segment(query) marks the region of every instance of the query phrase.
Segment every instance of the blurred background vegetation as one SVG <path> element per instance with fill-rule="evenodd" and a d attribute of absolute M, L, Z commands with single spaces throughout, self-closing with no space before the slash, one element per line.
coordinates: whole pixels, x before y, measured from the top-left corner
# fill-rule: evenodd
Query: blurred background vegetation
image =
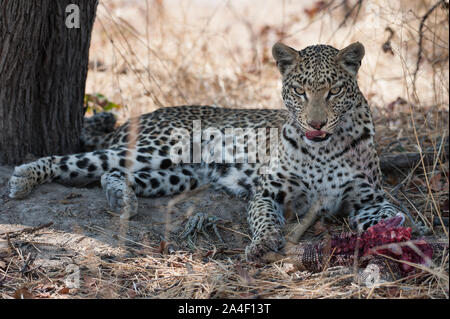
<path fill-rule="evenodd" d="M 255 1 L 242 0 L 104 0 L 99 4 L 90 53 L 91 59 L 87 93 L 101 93 L 109 99 L 127 107 L 121 115 L 140 114 L 164 106 L 200 103 L 240 108 L 277 108 L 282 107 L 280 93 L 280 77 L 270 53 L 272 45 L 279 40 L 298 49 L 321 42 L 341 49 L 353 41 L 361 41 L 367 50 L 359 76 L 360 87 L 372 105 L 388 111 L 408 112 L 409 108 L 403 100 L 427 111 L 448 110 L 449 85 L 448 81 L 448 26 L 448 2 L 433 0 L 394 1 L 356 0 L 303 1 L 275 0 Z"/>

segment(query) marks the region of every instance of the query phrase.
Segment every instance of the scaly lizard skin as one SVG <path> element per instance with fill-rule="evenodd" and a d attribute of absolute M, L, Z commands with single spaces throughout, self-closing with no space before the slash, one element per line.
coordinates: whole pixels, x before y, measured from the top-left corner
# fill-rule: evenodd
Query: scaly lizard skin
<path fill-rule="evenodd" d="M 433 250 L 439 249 L 439 244 L 433 244 L 424 239 L 411 240 L 411 227 L 399 227 L 402 217 L 395 217 L 382 221 L 368 229 L 359 235 L 352 233 L 343 233 L 329 237 L 313 243 L 309 242 L 302 242 L 294 246 L 288 251 L 288 255 L 295 266 L 300 270 L 305 270 L 313 272 L 319 272 L 328 267 L 341 266 L 346 266 L 351 267 L 355 265 L 355 258 L 357 267 L 364 267 L 373 262 L 378 265 L 388 262 L 390 264 L 389 268 L 394 269 L 402 276 L 406 275 L 417 268 L 404 262 L 430 266 L 433 255 Z"/>

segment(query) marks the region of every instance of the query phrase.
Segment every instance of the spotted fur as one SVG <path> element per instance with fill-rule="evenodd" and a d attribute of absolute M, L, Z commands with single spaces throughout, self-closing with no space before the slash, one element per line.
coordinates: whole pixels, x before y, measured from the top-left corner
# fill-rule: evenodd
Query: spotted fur
<path fill-rule="evenodd" d="M 16 167 L 9 183 L 11 198 L 25 197 L 36 185 L 54 180 L 77 182 L 100 179 L 111 208 L 122 213 L 123 218 L 128 218 L 137 212 L 137 196 L 159 196 L 170 195 L 194 189 L 206 183 L 232 194 L 249 197 L 248 220 L 253 239 L 246 249 L 247 260 L 263 260 L 266 252 L 280 250 L 284 244 L 283 228 L 285 208 L 290 204 L 300 216 L 307 212 L 315 203 L 320 202 L 319 215 L 349 214 L 351 225 L 361 230 L 399 213 L 399 209 L 391 203 L 379 184 L 379 165 L 373 142 L 374 128 L 368 104 L 358 87 L 356 76 L 364 54 L 364 48 L 359 42 L 341 50 L 325 45 L 310 46 L 299 52 L 278 42 L 272 50 L 283 79 L 282 95 L 285 109 L 275 110 L 230 109 L 196 105 L 165 108 L 141 116 L 110 132 L 110 124 L 91 129 L 89 124 L 82 136 L 82 141 L 89 152 L 73 155 L 44 157 L 34 162 Z M 175 130 L 183 129 L 191 134 L 190 144 L 193 148 L 193 120 L 201 120 L 202 128 L 216 127 L 224 134 L 226 128 L 277 128 L 279 133 L 277 147 L 279 163 L 271 174 L 260 174 L 260 168 L 268 163 L 261 158 L 254 164 L 239 158 L 233 163 L 210 163 L 204 159 L 191 163 L 174 163 L 169 153 L 177 141 L 172 137 Z M 206 138 L 201 147 L 206 152 L 213 143 L 214 139 Z M 241 140 L 246 150 L 256 146 Z M 233 154 L 233 149 L 229 148 L 224 153 Z M 94 117 L 88 124 L 97 123 Z M 110 123 L 112 119 L 102 114 Z M 267 147 L 269 152 L 269 142 L 267 133 Z"/>

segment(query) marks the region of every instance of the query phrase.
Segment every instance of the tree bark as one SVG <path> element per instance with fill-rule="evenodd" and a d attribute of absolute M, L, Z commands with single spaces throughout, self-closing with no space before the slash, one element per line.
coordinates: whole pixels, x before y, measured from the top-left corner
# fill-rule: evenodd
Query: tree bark
<path fill-rule="evenodd" d="M 60 154 L 75 153 L 79 148 L 79 139 L 83 118 L 83 103 L 88 64 L 89 49 L 92 29 L 95 17 L 98 0 L 0 0 L 0 163 L 19 164 L 37 157 Z M 65 12 L 68 4 L 75 4 L 79 9 L 79 28 L 70 28 L 66 26 L 66 19 L 72 12 Z"/>

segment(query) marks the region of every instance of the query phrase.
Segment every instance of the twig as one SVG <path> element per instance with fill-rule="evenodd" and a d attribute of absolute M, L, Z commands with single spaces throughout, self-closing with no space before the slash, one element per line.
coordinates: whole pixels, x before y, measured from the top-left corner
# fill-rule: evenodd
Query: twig
<path fill-rule="evenodd" d="M 28 233 L 32 233 L 36 231 L 40 230 L 44 228 L 51 227 L 49 226 L 53 225 L 53 222 L 49 222 L 49 223 L 39 225 L 39 226 L 27 228 L 20 230 L 16 231 L 12 231 L 3 233 L 0 234 L 2 236 L 6 236 L 8 239 L 12 237 L 16 237 L 21 234 Z"/>
<path fill-rule="evenodd" d="M 445 4 L 444 0 L 440 0 L 431 7 L 422 18 L 420 23 L 419 30 L 419 44 L 418 42 L 419 49 L 417 57 L 416 66 L 416 68 L 413 74 L 413 88 L 415 92 L 416 90 L 416 80 L 417 74 L 419 70 L 422 57 L 423 45 L 422 46 L 423 36 L 423 30 L 424 24 L 426 20 L 429 16 L 440 4 Z"/>
<path fill-rule="evenodd" d="M 339 30 L 346 24 L 351 15 L 354 11 L 356 8 L 356 12 L 353 21 L 353 25 L 358 17 L 358 16 L 362 7 L 363 0 L 359 0 L 355 2 L 355 3 L 346 13 L 343 19 L 339 25 L 336 29 L 332 34 L 330 38 L 332 38 L 336 33 Z"/>
<path fill-rule="evenodd" d="M 380 167 L 383 172 L 389 172 L 394 171 L 398 169 L 406 169 L 416 167 L 417 163 L 421 161 L 421 157 L 420 153 L 412 152 L 405 152 L 405 153 L 382 155 L 380 157 Z M 429 151 L 422 152 L 423 159 L 425 166 L 430 166 L 434 165 L 435 161 L 435 152 Z M 445 156 L 449 157 L 449 145 L 445 144 L 443 152 Z"/>
<path fill-rule="evenodd" d="M 36 256 L 30 253 L 29 253 L 24 263 L 24 264 L 20 270 L 20 273 L 23 275 L 28 272 L 29 272 L 29 267 L 34 261 Z"/>

